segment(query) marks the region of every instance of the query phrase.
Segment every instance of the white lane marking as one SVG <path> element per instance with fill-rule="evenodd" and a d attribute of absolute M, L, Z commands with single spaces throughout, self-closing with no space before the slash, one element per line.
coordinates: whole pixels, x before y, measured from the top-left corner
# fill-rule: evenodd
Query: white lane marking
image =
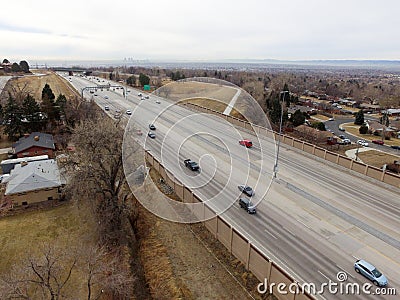
<path fill-rule="evenodd" d="M 269 231 L 270 230 L 264 229 L 265 233 L 266 232 L 270 235 L 275 239 L 276 239 L 278 238 Z"/>
<path fill-rule="evenodd" d="M 319 273 L 328 280 L 332 280 L 331 279 L 319 270 L 317 272 Z"/>
<path fill-rule="evenodd" d="M 303 222 L 299 220 L 296 221 L 302 224 L 302 225 L 309 229 L 312 229 L 310 227 Z"/>
<path fill-rule="evenodd" d="M 340 266 L 336 264 L 336 265 L 341 271 L 345 272 L 345 273 L 353 278 L 354 278 L 354 276 L 350 274 L 350 273 Z"/>

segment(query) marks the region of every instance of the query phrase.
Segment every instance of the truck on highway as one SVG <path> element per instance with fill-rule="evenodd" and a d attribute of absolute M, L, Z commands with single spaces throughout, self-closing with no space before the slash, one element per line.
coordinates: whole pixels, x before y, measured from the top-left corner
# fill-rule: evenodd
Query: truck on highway
<path fill-rule="evenodd" d="M 185 161 L 184 159 L 184 163 L 186 167 L 193 171 L 198 171 L 199 169 L 199 165 L 195 162 L 190 159 L 186 159 Z"/>

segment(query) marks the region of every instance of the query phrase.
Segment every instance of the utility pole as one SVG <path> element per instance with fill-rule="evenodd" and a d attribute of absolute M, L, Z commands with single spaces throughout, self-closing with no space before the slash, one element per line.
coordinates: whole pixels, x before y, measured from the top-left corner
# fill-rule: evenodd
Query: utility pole
<path fill-rule="evenodd" d="M 274 171 L 274 178 L 278 177 L 277 176 L 278 168 L 279 155 L 280 147 L 281 136 L 282 132 L 283 114 L 283 106 L 285 98 L 285 94 L 289 92 L 287 91 L 283 91 L 279 93 L 282 97 L 281 105 L 281 109 L 280 123 L 279 130 L 278 141 L 276 157 L 273 173 Z"/>

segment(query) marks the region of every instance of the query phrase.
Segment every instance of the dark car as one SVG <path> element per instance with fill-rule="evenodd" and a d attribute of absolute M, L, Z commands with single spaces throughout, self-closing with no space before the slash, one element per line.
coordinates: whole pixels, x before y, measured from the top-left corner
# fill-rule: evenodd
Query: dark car
<path fill-rule="evenodd" d="M 246 195 L 250 197 L 254 195 L 255 194 L 253 190 L 250 186 L 244 185 L 239 185 L 238 188 L 241 192 L 245 193 Z"/>
<path fill-rule="evenodd" d="M 184 160 L 184 162 L 185 166 L 193 171 L 198 171 L 199 169 L 199 165 L 195 162 L 190 159 L 188 159 Z"/>
<path fill-rule="evenodd" d="M 380 145 L 383 145 L 384 143 L 384 141 L 382 140 L 373 140 L 372 143 Z"/>
<path fill-rule="evenodd" d="M 148 136 L 153 139 L 157 136 L 152 132 L 149 132 L 148 135 Z"/>
<path fill-rule="evenodd" d="M 155 128 L 154 124 L 149 124 L 149 129 L 152 130 L 156 130 L 156 126 Z"/>
<path fill-rule="evenodd" d="M 239 204 L 241 208 L 245 209 L 249 214 L 255 214 L 256 212 L 256 208 L 250 200 L 246 198 L 240 198 L 239 200 Z"/>
<path fill-rule="evenodd" d="M 400 150 L 400 146 L 394 145 L 392 145 L 391 148 L 394 149 Z"/>

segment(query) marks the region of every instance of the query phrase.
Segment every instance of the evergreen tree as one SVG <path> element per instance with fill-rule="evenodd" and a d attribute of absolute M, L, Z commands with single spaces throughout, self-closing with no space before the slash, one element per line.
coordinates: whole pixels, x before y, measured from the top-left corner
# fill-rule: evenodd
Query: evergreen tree
<path fill-rule="evenodd" d="M 42 100 L 45 100 L 46 97 L 48 100 L 54 100 L 55 98 L 55 96 L 50 86 L 46 83 L 42 91 Z"/>
<path fill-rule="evenodd" d="M 24 125 L 21 120 L 22 118 L 22 110 L 21 108 L 14 99 L 10 95 L 8 100 L 4 109 L 4 116 L 5 124 L 4 133 L 7 134 L 9 139 L 11 140 L 15 140 L 23 134 L 24 130 Z"/>
<path fill-rule="evenodd" d="M 29 67 L 28 63 L 24 60 L 25 61 L 20 61 L 19 65 L 21 70 L 26 73 L 29 73 Z"/>
<path fill-rule="evenodd" d="M 20 64 L 14 63 L 13 63 L 11 67 L 11 71 L 14 72 L 20 72 L 21 70 L 20 66 L 18 65 Z"/>
<path fill-rule="evenodd" d="M 141 85 L 141 86 L 148 85 L 150 82 L 150 78 L 146 75 L 142 73 L 140 73 L 139 77 L 139 81 Z"/>
<path fill-rule="evenodd" d="M 40 112 L 40 107 L 38 103 L 36 101 L 31 95 L 27 95 L 27 96 L 23 101 L 22 107 L 23 109 L 23 113 L 27 122 L 25 127 L 25 131 L 29 132 L 38 131 L 41 129 L 44 124 L 43 119 Z"/>
<path fill-rule="evenodd" d="M 361 110 L 356 113 L 355 118 L 354 124 L 356 125 L 360 125 L 364 124 L 364 115 L 363 110 Z"/>
<path fill-rule="evenodd" d="M 294 127 L 304 124 L 305 120 L 305 116 L 304 115 L 300 110 L 296 110 L 292 116 L 291 119 L 292 122 Z"/>
<path fill-rule="evenodd" d="M 65 115 L 65 109 L 67 101 L 65 95 L 61 94 L 60 93 L 56 100 L 55 105 L 57 112 L 56 119 L 59 120 L 61 115 Z"/>

